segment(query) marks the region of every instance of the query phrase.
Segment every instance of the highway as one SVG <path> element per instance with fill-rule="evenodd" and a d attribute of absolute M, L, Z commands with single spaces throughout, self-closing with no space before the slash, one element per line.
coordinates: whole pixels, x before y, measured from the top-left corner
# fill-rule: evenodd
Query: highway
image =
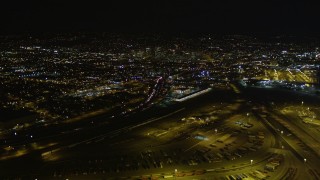
<path fill-rule="evenodd" d="M 23 177 L 41 177 L 48 179 L 58 177 L 72 177 L 78 179 L 110 177 L 136 177 L 169 174 L 174 174 L 175 169 L 184 174 L 184 179 L 191 174 L 196 177 L 223 177 L 227 175 L 241 173 L 251 173 L 258 169 L 264 171 L 264 166 L 273 153 L 279 153 L 285 155 L 284 162 L 276 171 L 268 173 L 271 177 L 282 178 L 288 175 L 295 177 L 306 177 L 313 178 L 312 174 L 317 174 L 318 159 L 312 151 L 308 151 L 307 143 L 292 131 L 297 131 L 291 123 L 283 117 L 279 116 L 273 106 L 270 106 L 270 99 L 266 100 L 265 89 L 252 95 L 252 89 L 243 89 L 234 84 L 233 91 L 213 91 L 162 110 L 155 108 L 150 108 L 139 113 L 132 114 L 126 117 L 116 118 L 107 123 L 88 123 L 89 126 L 77 127 L 70 130 L 67 128 L 58 134 L 47 133 L 47 137 L 40 134 L 33 134 L 35 138 L 30 138 L 29 142 L 14 143 L 10 145 L 3 146 L 3 148 L 14 147 L 14 150 L 3 150 L 0 162 L 0 168 L 6 171 L 7 175 L 11 177 L 18 170 Z M 206 147 L 210 147 L 211 142 L 226 133 L 234 133 L 236 130 L 241 133 L 231 139 L 230 144 L 235 137 L 237 142 L 229 147 L 237 149 L 242 143 L 246 144 L 247 136 L 260 132 L 264 132 L 266 138 L 260 148 L 256 151 L 233 160 L 222 159 L 211 163 L 200 161 L 195 165 L 188 165 L 187 161 L 192 157 L 197 158 L 194 153 Z M 217 116 L 218 120 L 211 123 L 201 123 L 196 121 L 182 122 L 181 119 L 189 116 L 196 117 L 202 117 L 204 113 L 213 116 Z M 243 130 L 234 122 L 243 118 L 249 118 L 248 122 L 254 124 L 253 128 Z M 282 101 L 287 98 L 277 99 L 283 92 L 272 91 L 268 96 L 272 100 Z M 140 167 L 136 170 L 123 170 L 121 163 L 130 163 L 129 167 L 133 166 Z M 196 134 L 200 134 L 208 138 L 208 140 L 200 141 L 193 138 Z M 90 161 L 107 162 L 100 165 L 96 170 L 89 170 L 95 168 Z M 35 167 L 22 169 L 23 164 L 34 161 Z M 296 175 L 290 175 L 289 168 L 297 167 Z M 219 148 L 223 147 L 224 143 L 215 148 L 211 148 L 210 152 L 219 152 Z M 163 163 L 163 168 L 157 168 L 154 162 Z M 156 167 L 148 168 L 141 168 L 149 164 Z M 150 134 L 159 131 L 159 137 Z M 127 160 L 120 160 L 126 157 L 131 157 Z M 17 166 L 17 162 L 25 162 Z M 115 165 L 115 169 L 107 167 Z M 13 167 L 18 167 L 14 172 Z M 45 130 L 40 131 L 45 134 Z M 194 173 L 199 170 L 199 174 Z M 163 151 L 168 153 L 159 153 Z M 217 134 L 214 129 L 218 130 Z M 77 169 L 78 166 L 83 168 Z"/>

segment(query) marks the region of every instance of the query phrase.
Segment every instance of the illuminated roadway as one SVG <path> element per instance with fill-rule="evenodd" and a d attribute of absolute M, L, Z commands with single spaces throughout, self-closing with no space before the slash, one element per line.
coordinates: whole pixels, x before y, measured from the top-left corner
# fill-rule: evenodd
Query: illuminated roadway
<path fill-rule="evenodd" d="M 90 127 L 84 127 L 69 129 L 58 134 L 40 137 L 41 134 L 32 134 L 35 136 L 24 142 L 4 145 L 3 147 L 12 146 L 17 149 L 21 152 L 14 150 L 6 152 L 1 156 L 2 160 L 9 158 L 8 161 L 16 156 L 28 154 L 28 157 L 36 157 L 40 154 L 44 159 L 52 153 L 54 154 L 59 151 L 85 146 L 91 143 L 98 143 L 106 139 L 116 137 L 147 125 L 152 124 L 177 114 L 185 114 L 193 108 L 197 100 L 192 101 L 180 106 L 176 106 L 162 115 L 157 117 L 149 117 L 141 114 L 133 115 L 138 120 L 130 121 L 130 118 L 123 117 L 122 121 L 97 124 L 90 124 L 89 122 Z M 259 151 L 248 156 L 229 162 L 223 162 L 223 164 L 201 164 L 196 167 L 190 167 L 193 169 L 203 169 L 207 171 L 205 177 L 215 176 L 215 173 L 225 174 L 246 171 L 250 171 L 250 168 L 263 167 L 266 160 L 272 152 L 281 152 L 287 149 L 291 150 L 293 155 L 288 152 L 283 153 L 289 155 L 285 163 L 278 173 L 278 177 L 282 177 L 286 170 L 286 166 L 290 161 L 300 165 L 297 177 L 303 175 L 307 178 L 310 174 L 304 174 L 303 169 L 306 167 L 302 164 L 306 164 L 309 169 L 317 168 L 319 163 L 319 158 L 312 153 L 307 152 L 301 147 L 296 144 L 300 141 L 305 141 L 294 134 L 293 136 L 285 136 L 292 131 L 302 132 L 293 126 L 287 121 L 289 129 L 284 128 L 281 123 L 282 118 L 279 120 L 274 111 L 268 108 L 268 104 L 260 103 L 258 99 L 257 102 L 253 102 L 249 107 L 254 105 L 266 107 L 266 112 L 258 111 L 253 111 L 254 115 L 263 122 L 258 127 L 266 126 L 270 131 L 270 138 L 266 138 L 264 145 Z M 122 176 L 138 176 L 145 173 L 149 174 L 160 173 L 173 173 L 172 167 L 165 167 L 161 169 L 140 170 L 135 173 L 129 172 L 124 172 Z M 177 166 L 179 170 L 189 171 L 190 166 Z M 195 143 L 189 145 L 190 150 L 202 142 L 194 142 Z M 306 144 L 311 143 L 312 137 L 302 134 L 307 137 Z M 234 86 L 235 93 L 242 95 L 238 88 Z M 260 115 L 264 113 L 270 114 L 267 119 Z M 251 166 L 250 161 L 254 156 L 254 162 Z M 284 146 L 284 149 L 278 147 L 278 143 Z M 307 162 L 303 163 L 303 158 L 307 158 Z M 285 131 L 283 135 L 278 129 Z M 157 93 L 152 91 L 151 96 Z M 251 95 L 249 91 L 246 95 Z M 20 150 L 25 148 L 25 152 Z M 157 84 L 160 82 L 158 78 Z M 45 134 L 45 131 L 40 132 Z M 13 159 L 12 163 L 16 162 Z M 273 135 L 275 139 L 271 138 Z M 273 146 L 276 148 L 272 150 Z M 295 155 L 298 159 L 294 158 Z"/>

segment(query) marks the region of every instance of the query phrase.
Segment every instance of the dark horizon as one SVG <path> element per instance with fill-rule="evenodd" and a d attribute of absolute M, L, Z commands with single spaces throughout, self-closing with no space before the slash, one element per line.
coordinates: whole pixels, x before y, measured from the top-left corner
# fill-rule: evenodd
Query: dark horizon
<path fill-rule="evenodd" d="M 125 33 L 136 32 L 178 33 L 206 33 L 239 34 L 313 34 L 318 35 L 320 31 L 320 26 L 317 22 L 320 16 L 317 12 L 317 6 L 309 2 L 293 1 L 288 2 L 284 1 L 280 2 L 270 1 L 255 2 L 247 1 L 242 2 L 222 1 L 213 2 L 188 0 L 188 1 L 179 0 L 171 1 L 148 1 L 144 0 L 134 1 L 109 1 L 104 3 L 95 1 L 81 2 L 65 2 L 59 1 L 53 1 L 39 2 L 35 1 L 21 2 L 5 2 L 0 11 L 2 26 L 1 34 L 33 33 L 56 32 L 102 32 Z"/>

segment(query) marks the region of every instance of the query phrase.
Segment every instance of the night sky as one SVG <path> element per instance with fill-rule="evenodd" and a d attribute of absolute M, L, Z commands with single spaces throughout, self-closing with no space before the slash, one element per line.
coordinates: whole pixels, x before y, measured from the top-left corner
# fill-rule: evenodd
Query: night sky
<path fill-rule="evenodd" d="M 102 3 L 101 1 L 89 0 L 85 2 L 81 1 L 44 0 L 42 1 L 27 0 L 21 1 L 13 0 L 9 2 L 2 2 L 0 8 L 1 32 L 7 33 L 14 32 L 54 32 L 93 31 L 116 32 L 202 32 L 227 33 L 320 33 L 320 17 L 319 8 L 316 4 L 301 0 L 278 0 L 274 1 L 270 0 L 243 1 L 239 0 L 161 0 L 106 0 Z"/>

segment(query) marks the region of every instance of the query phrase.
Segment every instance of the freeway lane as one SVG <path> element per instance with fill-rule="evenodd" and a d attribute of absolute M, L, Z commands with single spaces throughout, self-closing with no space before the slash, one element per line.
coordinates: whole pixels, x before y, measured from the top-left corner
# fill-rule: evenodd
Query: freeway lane
<path fill-rule="evenodd" d="M 316 137 L 318 136 L 318 132 L 314 132 L 309 126 L 308 130 L 305 126 L 301 126 L 302 123 L 300 121 L 300 127 L 298 123 L 296 123 L 298 122 L 293 120 L 288 118 L 288 117 L 281 114 L 276 111 L 274 113 L 275 119 L 285 126 L 298 137 L 301 139 L 303 139 L 306 144 L 320 157 L 320 151 L 319 153 L 320 145 L 320 140 L 317 138 Z"/>
<path fill-rule="evenodd" d="M 194 139 L 182 139 L 177 141 L 154 141 L 155 137 L 145 140 L 143 133 L 150 132 L 142 129 L 151 129 L 161 125 L 162 121 L 165 125 L 173 121 L 177 122 L 188 115 L 191 111 L 202 111 L 201 108 L 197 109 L 205 104 L 211 107 L 213 102 L 217 105 L 221 103 L 221 108 L 229 115 L 221 115 L 223 121 L 215 125 L 223 126 L 227 133 L 233 132 L 233 130 L 228 130 L 231 126 L 235 126 L 234 122 L 238 118 L 230 118 L 239 113 L 244 115 L 252 108 L 256 106 L 265 106 L 265 96 L 264 91 L 254 94 L 244 91 L 244 93 L 239 90 L 239 94 L 228 91 L 214 91 L 186 102 L 177 104 L 165 109 L 151 108 L 145 111 L 120 119 L 115 119 L 108 124 L 99 125 L 91 124 L 90 127 L 61 134 L 62 135 L 41 139 L 36 144 L 57 143 L 51 146 L 36 150 L 31 148 L 30 153 L 19 158 L 11 159 L 4 161 L 0 161 L 0 168 L 6 171 L 9 176 L 18 172 L 27 175 L 34 173 L 38 175 L 40 170 L 47 175 L 52 175 L 52 169 L 55 163 L 59 166 L 64 166 L 62 162 L 70 160 L 69 154 L 75 159 L 86 161 L 90 157 L 97 158 L 108 158 L 115 155 L 114 159 L 122 159 L 117 157 L 117 150 L 126 153 L 140 153 L 150 149 L 153 144 L 152 148 L 159 152 L 162 149 L 167 147 L 174 148 L 176 146 L 182 149 L 181 154 L 184 155 L 182 151 L 187 150 L 186 154 L 192 154 L 196 149 L 202 146 L 208 146 L 208 143 L 204 141 L 200 142 Z M 189 171 L 191 169 L 214 169 L 219 172 L 227 170 L 229 171 L 224 173 L 232 173 L 242 168 L 247 169 L 251 159 L 254 158 L 254 163 L 253 168 L 262 168 L 262 170 L 269 153 L 274 151 L 274 144 L 279 142 L 285 146 L 285 150 L 291 147 L 302 157 L 307 157 L 311 159 L 306 163 L 312 167 L 317 167 L 311 156 L 305 155 L 303 149 L 297 149 L 296 144 L 299 140 L 292 136 L 288 137 L 283 137 L 275 130 L 283 127 L 275 124 L 273 130 L 273 134 L 265 132 L 266 137 L 276 137 L 276 139 L 268 138 L 266 139 L 263 147 L 256 152 L 233 161 L 226 161 L 219 163 L 203 163 L 196 166 L 190 166 L 187 164 L 178 164 L 174 166 L 166 166 L 160 169 L 153 169 L 147 170 L 142 168 L 137 171 L 120 172 L 121 175 L 141 175 L 145 173 L 154 173 L 173 172 L 175 166 L 181 170 Z M 260 131 L 265 126 L 251 117 L 251 122 L 256 124 L 253 129 L 258 128 L 256 131 Z M 210 129 L 203 128 L 206 136 L 210 137 L 214 131 L 215 126 L 208 126 Z M 23 170 L 19 168 L 31 161 L 35 161 L 36 167 L 27 167 Z M 52 163 L 44 161 L 41 157 L 41 153 L 44 156 L 49 155 Z M 221 102 L 232 102 L 232 106 L 228 105 L 224 107 Z M 119 173 L 113 172 L 109 176 L 119 177 Z M 259 116 L 265 112 L 257 110 L 255 115 Z M 272 110 L 265 108 L 268 114 L 273 114 Z M 304 166 L 300 159 L 299 168 Z M 262 100 L 254 96 L 263 96 Z M 59 154 L 65 156 L 60 160 Z M 283 168 L 279 174 L 286 172 Z M 197 131 L 200 129 L 196 128 L 191 131 Z M 24 162 L 20 165 L 17 165 L 18 162 Z M 248 94 L 251 98 L 245 98 Z M 162 126 L 162 129 L 170 130 Z M 298 162 L 292 159 L 290 162 Z M 272 118 L 267 121 L 274 121 Z M 284 129 L 286 134 L 289 132 Z M 286 168 L 289 164 L 285 163 Z M 218 112 L 223 113 L 220 109 Z M 251 113 L 255 113 L 254 109 Z M 246 129 L 243 133 L 247 132 Z M 128 147 L 128 150 L 124 149 Z M 53 155 L 51 156 L 51 150 Z M 83 157 L 84 155 L 89 157 Z"/>
<path fill-rule="evenodd" d="M 124 133 L 128 131 L 130 131 L 141 126 L 147 125 L 147 124 L 155 122 L 167 117 L 168 117 L 177 113 L 184 110 L 186 108 L 182 108 L 178 110 L 167 115 L 156 118 L 153 118 L 139 124 L 128 126 L 112 131 L 104 134 L 100 135 L 87 139 L 83 140 L 84 141 L 77 142 L 73 144 L 68 145 L 68 146 L 61 147 L 58 149 L 71 148 L 81 144 L 88 143 L 93 141 L 98 142 L 106 138 L 113 137 L 114 137 L 120 134 Z"/>
<path fill-rule="evenodd" d="M 112 129 L 106 129 L 106 127 L 94 128 L 88 128 L 81 130 L 77 130 L 71 131 L 67 133 L 61 133 L 57 135 L 50 136 L 43 138 L 38 138 L 37 141 L 33 141 L 31 144 L 37 143 L 38 144 L 48 144 L 52 142 L 59 142 L 48 148 L 41 149 L 37 149 L 42 151 L 43 153 L 47 154 L 47 152 L 56 152 L 65 148 L 71 148 L 81 144 L 87 143 L 93 141 L 95 141 L 110 137 L 113 137 L 126 132 L 147 124 L 157 121 L 175 114 L 179 112 L 184 110 L 186 108 L 182 108 L 163 116 L 149 119 L 145 121 L 138 123 L 133 123 L 130 125 L 124 127 L 120 126 L 120 128 L 116 129 L 113 126 Z M 1 156 L 0 160 L 3 159 L 7 159 L 7 157 L 16 157 L 9 154 L 5 156 L 6 155 Z M 14 148 L 19 149 L 25 147 L 25 145 L 15 145 Z"/>
<path fill-rule="evenodd" d="M 263 118 L 262 119 L 266 124 L 266 125 L 275 130 L 270 129 L 278 139 L 284 141 L 301 162 L 306 158 L 308 163 L 311 167 L 317 167 L 320 162 L 318 156 L 314 154 L 309 152 L 298 143 L 306 144 L 318 154 L 319 153 L 318 148 L 320 145 L 318 141 L 314 140 L 315 137 L 312 137 L 308 134 L 304 132 L 298 127 L 289 119 L 282 117 L 284 116 L 279 117 L 275 107 L 271 106 L 272 102 L 277 102 L 274 104 L 288 103 L 288 104 L 292 103 L 297 102 L 301 103 L 301 98 L 307 103 L 316 104 L 320 102 L 320 98 L 316 96 L 311 96 L 297 93 L 293 92 L 274 89 L 260 89 L 250 88 L 244 90 L 248 99 L 252 100 L 259 107 L 264 107 L 264 112 L 257 112 L 256 115 L 263 114 L 267 114 L 267 119 Z M 286 136 L 290 133 L 296 136 Z M 281 134 L 281 130 L 285 131 Z"/>

